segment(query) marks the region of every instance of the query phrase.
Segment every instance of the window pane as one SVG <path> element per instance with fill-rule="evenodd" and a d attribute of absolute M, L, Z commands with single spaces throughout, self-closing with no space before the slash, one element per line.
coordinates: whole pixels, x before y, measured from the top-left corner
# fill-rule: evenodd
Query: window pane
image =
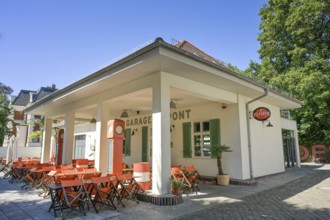
<path fill-rule="evenodd" d="M 85 158 L 85 149 L 86 143 L 85 138 L 86 140 L 86 135 L 78 135 L 76 136 L 75 137 L 75 151 L 74 156 L 75 154 L 75 159 L 84 158 Z"/>
<path fill-rule="evenodd" d="M 209 131 L 209 122 L 207 121 L 208 122 L 203 122 L 203 131 L 205 132 Z"/>
<path fill-rule="evenodd" d="M 199 135 L 195 135 L 194 138 L 194 155 L 197 156 L 201 156 L 201 136 Z"/>
<path fill-rule="evenodd" d="M 194 132 L 200 132 L 201 130 L 200 123 L 199 122 L 195 122 L 194 125 Z"/>
<path fill-rule="evenodd" d="M 210 156 L 211 154 L 210 149 L 211 151 L 210 146 L 210 136 L 208 135 L 204 135 L 203 138 L 203 156 Z"/>
<path fill-rule="evenodd" d="M 201 147 L 199 146 L 195 146 L 194 151 L 194 156 L 201 156 Z"/>

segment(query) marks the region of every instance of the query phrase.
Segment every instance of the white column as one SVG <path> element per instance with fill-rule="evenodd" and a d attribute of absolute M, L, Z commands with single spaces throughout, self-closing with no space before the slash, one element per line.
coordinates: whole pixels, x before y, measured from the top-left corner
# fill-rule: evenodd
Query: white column
<path fill-rule="evenodd" d="M 95 155 L 95 168 L 103 173 L 103 175 L 107 174 L 108 170 L 109 159 L 108 144 L 108 140 L 106 136 L 107 134 L 107 122 L 110 118 L 109 117 L 109 107 L 103 103 L 102 102 L 97 104 L 96 128 L 96 132 L 95 136 L 96 140 Z"/>
<path fill-rule="evenodd" d="M 33 126 L 34 128 L 32 121 L 33 123 L 33 118 L 32 120 L 33 115 L 29 114 L 27 114 L 27 121 L 28 127 L 27 132 L 27 136 L 28 138 L 33 131 Z M 31 145 L 32 141 L 31 139 L 27 138 L 26 142 L 26 146 L 29 147 Z"/>
<path fill-rule="evenodd" d="M 55 153 L 56 149 L 56 146 L 54 134 L 55 135 L 52 131 L 51 142 L 50 147 L 51 145 L 50 152 L 50 157 L 51 157 L 55 156 L 56 152 Z"/>
<path fill-rule="evenodd" d="M 252 119 L 247 119 L 246 110 L 246 102 L 245 97 L 239 95 L 237 96 L 238 106 L 238 114 L 239 130 L 237 133 L 237 138 L 239 138 L 240 142 L 240 149 L 237 149 L 240 151 L 241 155 L 241 162 L 239 162 L 235 161 L 235 163 L 239 164 L 240 168 L 238 172 L 237 178 L 245 179 L 249 179 L 250 178 L 250 174 L 249 163 L 250 163 L 249 158 L 248 141 L 247 120 L 251 120 Z"/>
<path fill-rule="evenodd" d="M 63 147 L 62 160 L 62 164 L 70 164 L 72 163 L 74 143 L 74 119 L 75 113 L 73 112 L 69 112 L 65 114 L 64 134 Z"/>
<path fill-rule="evenodd" d="M 153 103 L 152 126 L 152 172 L 153 174 L 152 193 L 158 195 L 164 195 L 170 193 L 171 185 L 170 175 L 171 162 L 170 139 L 170 108 L 169 104 L 170 100 L 170 89 L 168 84 L 161 75 L 158 81 L 154 83 L 153 88 Z"/>
<path fill-rule="evenodd" d="M 52 129 L 52 119 L 46 118 L 45 119 L 43 135 L 42 151 L 41 156 L 41 163 L 46 163 L 50 161 L 50 147 L 51 143 Z"/>

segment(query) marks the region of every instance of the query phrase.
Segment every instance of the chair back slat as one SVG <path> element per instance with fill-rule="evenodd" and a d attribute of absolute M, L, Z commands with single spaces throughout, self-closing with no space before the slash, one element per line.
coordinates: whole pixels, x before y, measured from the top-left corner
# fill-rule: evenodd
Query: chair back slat
<path fill-rule="evenodd" d="M 84 185 L 83 181 L 78 179 L 74 179 L 76 180 L 61 180 L 61 185 L 63 188 L 67 187 L 82 186 Z"/>

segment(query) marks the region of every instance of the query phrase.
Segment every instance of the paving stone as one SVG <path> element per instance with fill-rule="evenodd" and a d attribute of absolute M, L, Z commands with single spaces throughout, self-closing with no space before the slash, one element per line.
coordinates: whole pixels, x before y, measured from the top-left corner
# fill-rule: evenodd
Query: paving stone
<path fill-rule="evenodd" d="M 198 195 L 195 194 L 183 195 L 184 203 L 172 207 L 156 206 L 148 203 L 140 202 L 140 204 L 130 201 L 126 202 L 126 208 L 120 207 L 116 210 L 103 207 L 97 215 L 92 208 L 85 217 L 83 214 L 74 212 L 70 213 L 66 210 L 65 215 L 66 219 L 86 220 L 84 219 L 101 220 L 108 219 L 115 220 L 134 219 L 132 220 L 158 219 L 228 219 L 233 220 L 244 219 L 281 219 L 285 220 L 290 219 L 330 219 L 330 165 L 326 165 L 321 168 L 317 167 L 306 167 L 299 169 L 289 169 L 284 173 L 259 179 L 257 186 L 243 186 L 231 185 L 227 187 L 221 187 L 209 184 L 202 184 L 201 191 Z M 3 179 L 0 174 L 0 220 L 26 219 L 41 220 L 55 219 L 53 213 L 48 211 L 50 204 L 50 198 L 39 197 L 37 193 L 41 190 L 24 190 L 20 189 L 21 183 L 8 183 L 8 179 Z M 61 219 L 59 210 L 57 219 Z"/>

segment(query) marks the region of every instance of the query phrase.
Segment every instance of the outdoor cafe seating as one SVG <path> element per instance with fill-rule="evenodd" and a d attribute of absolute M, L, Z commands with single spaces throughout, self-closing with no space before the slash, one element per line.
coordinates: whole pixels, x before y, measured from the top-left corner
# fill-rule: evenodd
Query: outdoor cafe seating
<path fill-rule="evenodd" d="M 86 214 L 85 208 L 89 209 L 88 203 L 89 201 L 89 197 L 86 188 L 85 188 L 83 180 L 76 179 L 74 180 L 61 180 L 61 185 L 62 189 L 63 197 L 61 197 L 62 201 L 62 206 L 60 206 L 61 212 L 63 214 L 62 210 L 68 208 L 80 212 L 82 212 L 85 216 Z"/>
<path fill-rule="evenodd" d="M 100 204 L 102 206 L 106 206 L 111 207 L 115 210 L 117 208 L 114 202 L 117 197 L 117 192 L 118 194 L 116 187 L 113 183 L 109 177 L 105 176 L 101 177 L 92 177 L 92 182 L 93 186 L 92 186 L 95 191 L 95 196 L 94 194 L 92 198 L 92 202 L 96 207 L 96 204 Z"/>
<path fill-rule="evenodd" d="M 183 170 L 182 171 L 181 166 L 174 166 L 171 169 L 172 180 L 177 180 L 181 182 L 182 190 L 188 193 L 192 192 L 196 192 L 196 195 L 199 190 L 200 190 L 198 187 L 199 182 L 201 177 L 200 176 L 197 170 L 194 166 L 185 166 L 185 169 Z"/>
<path fill-rule="evenodd" d="M 185 166 L 183 172 L 185 175 L 191 186 L 190 192 L 191 191 L 195 191 L 197 195 L 197 191 L 201 191 L 200 190 L 198 186 L 198 185 L 200 181 L 201 177 L 197 170 L 194 166 Z"/>
<path fill-rule="evenodd" d="M 129 200 L 138 203 L 137 197 L 138 193 L 144 193 L 144 188 L 136 180 L 142 176 L 136 175 L 133 168 L 123 167 L 122 173 L 113 173 L 104 175 L 95 168 L 89 166 L 90 162 L 88 159 L 82 160 L 76 159 L 74 164 L 56 165 L 52 163 L 39 163 L 35 161 L 14 161 L 7 164 L 1 168 L 0 172 L 3 172 L 5 178 L 10 177 L 10 181 L 25 182 L 21 189 L 38 189 L 42 191 L 39 195 L 45 198 L 50 196 L 51 203 L 49 208 L 49 212 L 53 211 L 55 218 L 60 211 L 62 218 L 66 209 L 75 210 L 85 215 L 91 204 L 97 214 L 103 208 L 111 208 L 115 210 L 120 206 L 125 208 Z M 198 171 L 194 166 L 185 166 L 183 170 L 179 164 L 171 168 L 171 178 L 181 181 L 183 188 L 187 193 L 200 191 L 198 186 L 200 178 Z M 150 186 L 152 179 L 152 174 L 150 171 Z M 82 161 L 82 168 L 81 164 L 77 161 Z M 143 180 L 141 183 L 145 183 Z"/>
<path fill-rule="evenodd" d="M 117 181 L 117 188 L 122 199 L 130 200 L 135 201 L 138 205 L 139 203 L 139 202 L 136 197 L 137 194 L 140 190 L 140 192 L 144 192 L 143 188 L 141 187 L 132 175 L 131 173 L 128 173 L 124 174 L 118 174 L 116 175 Z"/>

